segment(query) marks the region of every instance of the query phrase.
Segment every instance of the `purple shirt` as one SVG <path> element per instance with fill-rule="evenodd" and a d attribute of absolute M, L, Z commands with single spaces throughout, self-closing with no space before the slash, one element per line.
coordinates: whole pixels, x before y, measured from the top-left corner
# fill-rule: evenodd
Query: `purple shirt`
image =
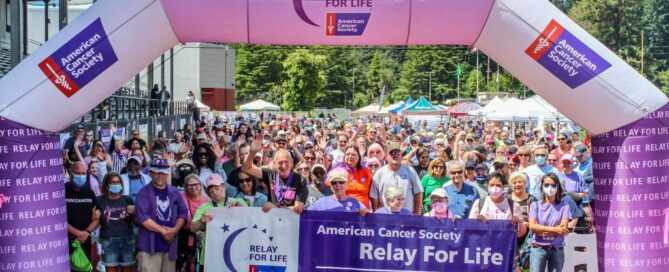
<path fill-rule="evenodd" d="M 560 173 L 558 177 L 561 182 L 562 182 L 565 192 L 569 193 L 573 192 L 582 193 L 589 193 L 588 185 L 585 181 L 581 174 L 573 171 L 571 174 Z"/>
<path fill-rule="evenodd" d="M 146 184 L 138 193 L 136 197 L 136 212 L 135 221 L 139 226 L 139 231 L 137 237 L 137 250 L 152 254 L 159 252 L 156 241 L 164 238 L 160 234 L 149 230 L 142 226 L 142 223 L 149 219 L 156 221 L 159 225 L 161 220 L 158 219 L 158 204 L 156 200 L 156 193 L 157 189 L 151 184 Z M 168 221 L 170 226 L 175 226 L 177 219 L 187 220 L 188 214 L 188 209 L 181 195 L 177 188 L 169 185 L 167 187 L 168 198 L 167 207 L 171 215 Z M 169 246 L 169 260 L 176 260 L 177 256 L 177 249 L 178 241 L 176 236 L 175 239 Z"/>
<path fill-rule="evenodd" d="M 529 220 L 536 219 L 539 225 L 552 227 L 559 226 L 563 219 L 571 219 L 571 214 L 568 205 L 561 201 L 557 203 L 553 204 L 542 201 L 537 201 L 530 204 Z M 537 234 L 533 236 L 532 242 L 543 246 L 550 245 L 557 247 L 562 247 L 564 243 L 564 236 L 546 237 L 542 237 Z"/>
<path fill-rule="evenodd" d="M 399 211 L 400 212 L 391 212 L 389 208 L 387 207 L 383 207 L 378 209 L 373 213 L 382 214 L 391 214 L 408 215 L 412 215 L 414 214 L 410 211 L 404 208 Z"/>

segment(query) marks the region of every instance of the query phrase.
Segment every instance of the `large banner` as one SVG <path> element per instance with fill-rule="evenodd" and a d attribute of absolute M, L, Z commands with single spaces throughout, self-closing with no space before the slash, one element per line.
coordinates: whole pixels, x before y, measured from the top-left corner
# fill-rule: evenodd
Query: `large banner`
<path fill-rule="evenodd" d="M 256 272 L 303 271 L 512 271 L 512 267 L 516 242 L 516 230 L 510 222 L 490 221 L 484 224 L 474 220 L 437 220 L 433 218 L 384 215 L 369 215 L 362 217 L 355 213 L 333 212 L 305 212 L 300 216 L 287 209 L 275 209 L 266 215 L 258 208 L 218 208 L 210 210 L 214 220 L 207 227 L 206 259 L 205 269 L 213 271 L 252 271 Z"/>
<path fill-rule="evenodd" d="M 30 128 L 0 117 L 0 271 L 70 271 L 69 263 L 65 193 L 63 182 L 63 162 L 61 154 L 60 135 L 56 133 L 48 134 L 41 130 Z"/>
<path fill-rule="evenodd" d="M 669 229 L 669 222 L 665 222 L 669 205 L 669 103 L 660 109 L 625 127 L 593 137 L 592 141 L 595 190 L 595 224 L 598 241 L 599 265 L 601 271 L 653 271 L 662 272 L 669 271 L 669 241 L 665 238 Z"/>
<path fill-rule="evenodd" d="M 300 255 L 299 262 L 301 271 L 512 271 L 513 260 L 516 241 L 516 230 L 510 222 L 502 221 L 489 221 L 485 224 L 475 220 L 439 220 L 432 218 L 390 215 L 369 215 L 364 218 L 355 213 L 333 212 L 305 212 L 300 219 Z"/>

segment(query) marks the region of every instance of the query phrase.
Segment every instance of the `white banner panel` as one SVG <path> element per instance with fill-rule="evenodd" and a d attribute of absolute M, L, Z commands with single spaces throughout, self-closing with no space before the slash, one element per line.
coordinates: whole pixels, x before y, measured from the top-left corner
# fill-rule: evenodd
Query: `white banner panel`
<path fill-rule="evenodd" d="M 666 104 L 668 100 L 656 87 L 602 44 L 587 33 L 548 1 L 498 0 L 493 7 L 487 23 L 475 46 L 480 49 L 572 120 L 595 134 L 606 132 L 622 126 L 636 120 Z"/>
<path fill-rule="evenodd" d="M 206 239 L 205 271 L 297 271 L 298 263 L 299 226 L 300 220 L 299 215 L 288 209 L 273 209 L 268 213 L 264 213 L 260 208 L 246 207 L 221 207 L 210 209 L 209 213 L 214 217 L 213 221 L 207 224 Z"/>
<path fill-rule="evenodd" d="M 0 115 L 22 124 L 49 131 L 58 131 L 105 99 L 147 65 L 178 42 L 159 0 L 101 0 L 81 15 L 36 52 L 9 73 L 0 83 Z"/>

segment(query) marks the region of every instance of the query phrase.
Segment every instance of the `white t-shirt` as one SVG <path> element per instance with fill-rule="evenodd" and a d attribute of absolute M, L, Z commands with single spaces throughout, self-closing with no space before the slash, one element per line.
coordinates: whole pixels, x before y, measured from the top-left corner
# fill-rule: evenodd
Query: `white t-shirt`
<path fill-rule="evenodd" d="M 403 189 L 405 194 L 405 204 L 404 208 L 410 211 L 414 212 L 414 195 L 424 191 L 419 178 L 416 172 L 412 167 L 402 164 L 396 172 L 393 172 L 388 165 L 381 168 L 373 175 L 373 182 L 370 191 L 370 197 L 381 201 L 381 205 L 386 206 L 386 202 L 383 196 L 386 188 L 393 185 L 397 186 Z"/>
<path fill-rule="evenodd" d="M 495 203 L 490 196 L 484 198 L 484 203 L 479 211 L 480 203 L 478 202 L 482 200 L 480 198 L 473 203 L 471 211 L 469 215 L 469 219 L 478 219 L 479 215 L 483 215 L 486 219 L 491 220 L 511 220 L 513 215 L 510 205 L 509 207 L 509 202 L 506 198 L 500 203 Z"/>

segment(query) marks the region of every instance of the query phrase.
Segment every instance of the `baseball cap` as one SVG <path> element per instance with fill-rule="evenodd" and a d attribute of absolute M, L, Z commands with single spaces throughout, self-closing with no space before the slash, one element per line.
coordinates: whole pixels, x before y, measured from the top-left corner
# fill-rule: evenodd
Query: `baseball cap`
<path fill-rule="evenodd" d="M 488 164 L 483 163 L 479 163 L 476 167 L 475 170 L 479 170 L 483 169 L 487 170 L 490 168 L 486 165 Z"/>
<path fill-rule="evenodd" d="M 494 165 L 507 165 L 508 163 L 508 161 L 506 157 L 502 156 L 497 156 L 494 161 L 493 164 Z"/>
<path fill-rule="evenodd" d="M 474 161 L 467 161 L 465 165 L 465 169 L 475 169 L 477 166 L 476 162 Z"/>
<path fill-rule="evenodd" d="M 312 141 L 307 141 L 305 144 L 305 146 L 312 146 L 313 148 L 314 144 Z"/>
<path fill-rule="evenodd" d="M 474 148 L 474 150 L 478 152 L 483 154 L 487 154 L 488 152 L 488 151 L 484 146 L 480 145 Z"/>
<path fill-rule="evenodd" d="M 285 137 L 281 136 L 277 136 L 274 138 L 274 142 L 279 142 L 284 141 L 282 142 L 287 142 L 287 139 Z"/>
<path fill-rule="evenodd" d="M 561 157 L 561 161 L 566 161 L 574 163 L 573 162 L 573 158 L 571 154 L 565 154 Z"/>
<path fill-rule="evenodd" d="M 171 173 L 171 170 L 167 161 L 168 160 L 155 158 L 150 163 L 149 171 L 156 173 L 160 173 L 169 174 Z"/>
<path fill-rule="evenodd" d="M 190 159 L 185 158 L 180 160 L 175 164 L 177 168 L 178 167 L 184 164 L 187 164 L 193 167 L 195 167 L 195 166 L 192 160 Z"/>
<path fill-rule="evenodd" d="M 578 143 L 574 148 L 575 152 L 575 156 L 578 157 L 582 156 L 586 151 L 587 153 L 587 147 L 582 143 Z"/>
<path fill-rule="evenodd" d="M 128 160 L 129 163 L 131 159 L 132 160 L 136 161 L 139 164 L 141 165 L 142 163 L 142 159 L 140 157 L 136 156 L 131 156 Z"/>
<path fill-rule="evenodd" d="M 75 129 L 78 130 L 84 130 L 84 126 L 81 124 L 77 124 L 79 125 L 76 125 Z"/>
<path fill-rule="evenodd" d="M 348 173 L 345 169 L 341 168 L 335 168 L 328 173 L 327 181 L 325 182 L 329 184 L 332 181 L 348 181 Z"/>
<path fill-rule="evenodd" d="M 431 193 L 429 197 L 436 196 L 444 198 L 448 198 L 448 196 L 446 190 L 442 188 L 435 188 Z"/>
<path fill-rule="evenodd" d="M 326 171 L 326 169 L 324 165 L 320 164 L 316 164 L 311 168 L 311 172 L 314 172 L 315 170 L 315 169 L 319 168 L 323 170 L 324 171 Z"/>
<path fill-rule="evenodd" d="M 224 184 L 225 183 L 223 179 L 219 174 L 213 173 L 205 179 L 205 184 L 207 189 L 208 188 L 211 186 L 220 186 Z"/>
<path fill-rule="evenodd" d="M 389 152 L 393 150 L 401 150 L 401 148 L 399 144 L 395 143 L 389 143 L 387 147 L 388 151 Z"/>
<path fill-rule="evenodd" d="M 518 149 L 516 146 L 510 146 L 508 150 L 509 154 L 513 154 L 517 153 Z"/>
<path fill-rule="evenodd" d="M 258 151 L 255 155 L 255 157 L 259 157 L 262 158 L 263 154 L 263 153 L 261 150 L 259 153 Z"/>

